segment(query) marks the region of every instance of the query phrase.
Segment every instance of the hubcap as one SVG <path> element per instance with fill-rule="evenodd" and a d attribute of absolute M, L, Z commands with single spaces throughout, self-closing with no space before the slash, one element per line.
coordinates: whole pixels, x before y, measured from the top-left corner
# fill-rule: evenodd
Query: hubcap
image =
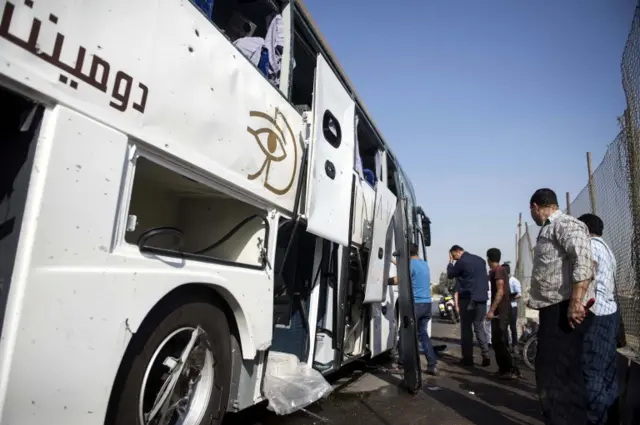
<path fill-rule="evenodd" d="M 204 417 L 212 395 L 215 381 L 213 353 L 208 343 L 205 332 L 199 327 L 184 327 L 174 331 L 163 340 L 154 353 L 145 372 L 140 392 L 138 411 L 140 423 L 146 425 L 199 425 Z"/>

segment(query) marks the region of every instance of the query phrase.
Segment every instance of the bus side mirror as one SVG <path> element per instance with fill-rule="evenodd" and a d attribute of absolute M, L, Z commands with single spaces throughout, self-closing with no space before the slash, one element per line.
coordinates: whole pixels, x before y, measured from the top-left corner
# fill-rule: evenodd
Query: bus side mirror
<path fill-rule="evenodd" d="M 415 215 L 421 219 L 421 224 L 423 240 L 425 247 L 431 247 L 431 235 L 430 226 L 431 222 L 424 212 L 421 206 L 416 206 L 414 212 L 415 210 Z"/>
<path fill-rule="evenodd" d="M 424 244 L 427 248 L 431 246 L 431 236 L 430 223 L 431 223 L 429 218 L 423 215 L 422 215 L 421 219 L 422 231 L 424 240 Z"/>

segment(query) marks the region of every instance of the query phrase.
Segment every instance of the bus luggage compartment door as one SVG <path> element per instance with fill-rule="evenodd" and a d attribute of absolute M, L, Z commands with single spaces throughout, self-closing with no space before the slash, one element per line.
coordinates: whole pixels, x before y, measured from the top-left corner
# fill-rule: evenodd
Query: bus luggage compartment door
<path fill-rule="evenodd" d="M 314 92 L 313 119 L 308 171 L 305 215 L 307 220 L 307 231 L 313 234 L 344 246 L 349 246 L 349 233 L 354 160 L 355 156 L 355 103 L 323 56 L 318 54 Z"/>

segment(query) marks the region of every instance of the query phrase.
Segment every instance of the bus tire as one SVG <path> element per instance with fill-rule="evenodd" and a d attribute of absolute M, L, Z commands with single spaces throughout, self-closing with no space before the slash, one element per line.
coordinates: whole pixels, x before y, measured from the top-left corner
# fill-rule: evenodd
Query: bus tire
<path fill-rule="evenodd" d="M 122 364 L 114 388 L 106 423 L 117 425 L 145 425 L 140 412 L 149 413 L 154 402 L 159 393 L 162 382 L 167 380 L 171 368 L 162 362 L 173 362 L 179 358 L 198 326 L 202 332 L 198 338 L 198 342 L 186 364 L 197 363 L 196 367 L 203 365 L 212 365 L 212 367 L 203 367 L 200 373 L 195 368 L 190 382 L 198 382 L 192 385 L 192 404 L 186 403 L 188 422 L 198 425 L 216 425 L 221 423 L 227 406 L 231 381 L 232 360 L 229 325 L 223 309 L 218 305 L 206 302 L 183 299 L 152 312 L 135 335 L 132 349 L 128 351 Z M 186 400 L 183 388 L 189 388 L 188 382 L 179 382 L 175 387 L 179 398 Z M 206 374 L 206 370 L 214 372 Z"/>

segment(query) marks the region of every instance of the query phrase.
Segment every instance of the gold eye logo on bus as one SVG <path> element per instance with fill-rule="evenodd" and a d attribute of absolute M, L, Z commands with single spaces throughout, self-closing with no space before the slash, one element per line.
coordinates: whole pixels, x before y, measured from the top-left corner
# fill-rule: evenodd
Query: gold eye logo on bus
<path fill-rule="evenodd" d="M 294 134 L 288 122 L 279 109 L 276 109 L 275 116 L 272 117 L 262 112 L 256 111 L 250 111 L 250 117 L 255 117 L 264 119 L 268 124 L 267 126 L 255 129 L 248 126 L 247 131 L 256 138 L 256 142 L 265 156 L 265 159 L 258 171 L 247 176 L 249 180 L 255 180 L 264 174 L 264 187 L 273 193 L 279 195 L 283 195 L 287 193 L 293 185 L 297 169 L 297 145 Z M 272 183 L 270 176 L 272 169 L 272 165 L 281 163 L 288 158 L 290 149 L 292 149 L 293 157 L 293 166 L 288 179 L 284 184 L 280 184 Z M 281 176 L 284 171 L 286 173 L 286 167 L 278 167 L 276 166 L 276 173 Z"/>

